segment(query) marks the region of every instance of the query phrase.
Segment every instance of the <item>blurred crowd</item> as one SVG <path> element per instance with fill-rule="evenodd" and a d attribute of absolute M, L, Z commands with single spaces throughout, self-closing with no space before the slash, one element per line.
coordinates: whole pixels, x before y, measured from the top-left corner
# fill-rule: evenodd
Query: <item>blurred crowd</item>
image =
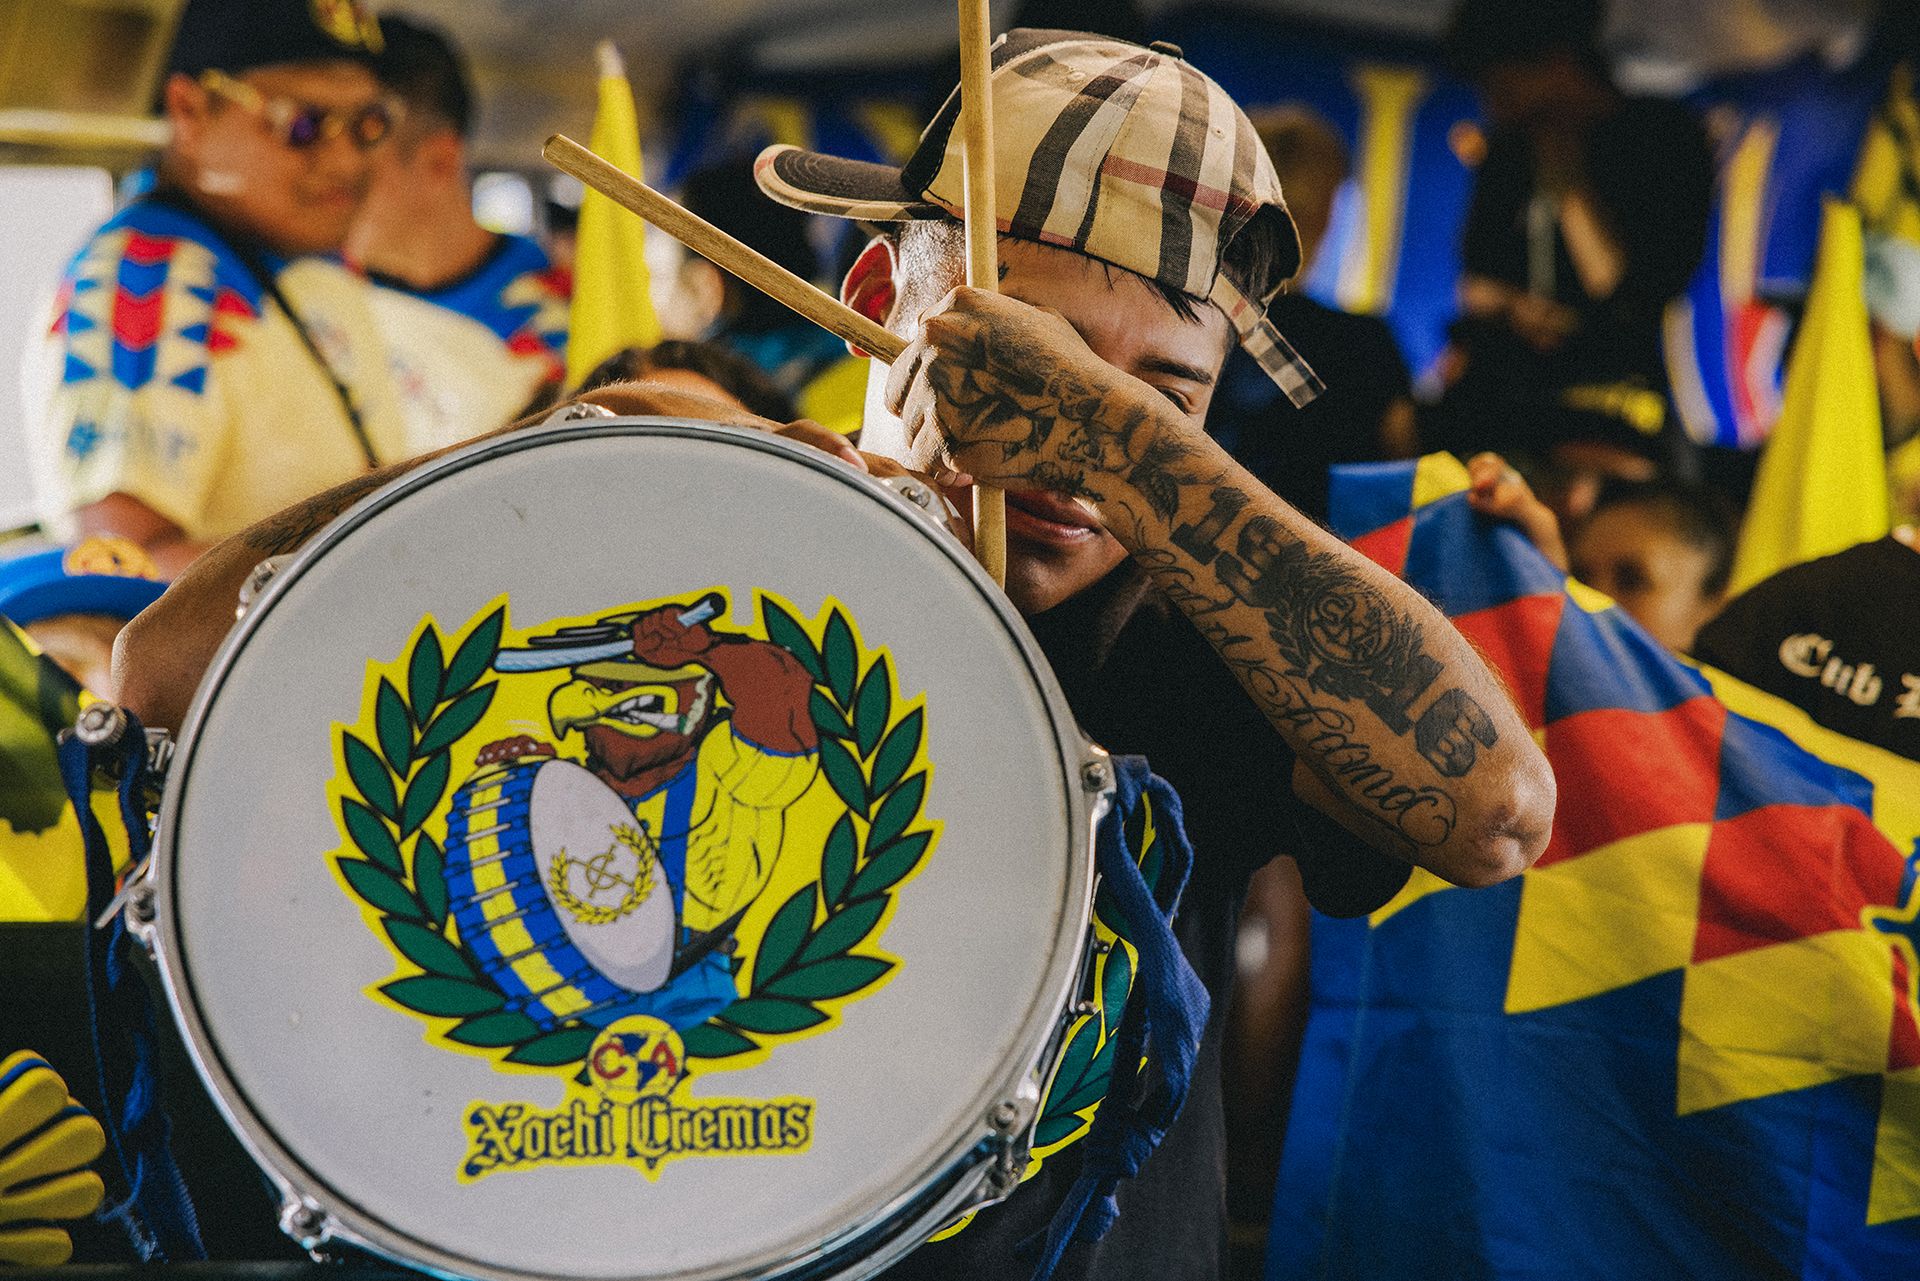
<path fill-rule="evenodd" d="M 29 380 L 27 418 L 43 526 L 0 554 L 0 684 L 15 651 L 48 657 L 86 697 L 114 695 L 109 655 L 117 629 L 206 547 L 303 498 L 376 467 L 497 430 L 583 389 L 634 379 L 676 385 L 777 423 L 808 418 L 844 435 L 857 433 L 868 383 L 861 359 L 763 293 L 677 247 L 656 259 L 653 290 L 666 340 L 600 354 L 582 380 L 567 380 L 574 227 L 570 210 L 550 208 L 541 238 L 499 233 L 475 220 L 470 149 L 478 107 L 455 35 L 392 11 L 379 14 L 378 33 L 315 29 L 304 6 L 192 0 L 172 53 L 161 100 L 172 138 L 152 167 L 151 184 L 91 237 L 67 274 Z M 1520 526 L 1560 567 L 1622 605 L 1660 645 L 1744 672 L 1847 733 L 1920 760 L 1920 681 L 1901 712 L 1871 716 L 1856 692 L 1862 663 L 1890 683 L 1919 668 L 1911 535 L 1900 530 L 1826 576 L 1806 568 L 1727 607 L 1754 458 L 1704 450 L 1681 429 L 1663 324 L 1707 252 L 1720 142 L 1690 106 L 1621 89 L 1602 46 L 1602 1 L 1461 0 L 1444 40 L 1447 62 L 1477 93 L 1482 116 L 1449 345 L 1431 370 L 1414 371 L 1382 318 L 1340 310 L 1297 289 L 1276 299 L 1269 316 L 1327 384 L 1325 395 L 1297 409 L 1243 351 L 1230 357 L 1207 429 L 1266 485 L 1315 520 L 1327 518 L 1329 468 L 1447 451 L 1471 459 L 1482 509 Z M 1870 38 L 1892 70 L 1877 127 L 1894 139 L 1892 180 L 1861 199 L 1878 447 L 1891 452 L 1920 432 L 1920 109 L 1914 98 L 1920 25 L 1894 5 Z M 1241 1218 L 1263 1221 L 1280 1139 L 1298 1008 L 1304 908 L 1284 859 L 1256 879 L 1245 929 L 1233 1083 Z M 699 166 L 675 187 L 685 206 L 799 275 L 851 293 L 862 287 L 806 215 L 763 197 L 745 154 Z M 1288 105 L 1255 116 L 1301 234 L 1306 279 L 1355 165 L 1346 136 L 1312 109 Z M 1895 524 L 1920 515 L 1920 491 L 1890 494 Z M 1817 625 L 1787 619 L 1810 601 L 1829 614 Z"/>

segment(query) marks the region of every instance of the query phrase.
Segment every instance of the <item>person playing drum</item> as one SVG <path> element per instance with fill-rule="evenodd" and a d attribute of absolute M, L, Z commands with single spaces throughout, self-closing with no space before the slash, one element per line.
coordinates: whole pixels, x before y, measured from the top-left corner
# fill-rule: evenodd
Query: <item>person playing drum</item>
<path fill-rule="evenodd" d="M 1244 113 L 1174 49 L 1061 32 L 1013 31 L 993 49 L 1001 235 L 1000 295 L 962 288 L 960 136 L 951 100 L 901 170 L 776 149 L 758 162 L 763 188 L 810 211 L 901 224 L 862 253 L 842 288 L 846 302 L 913 342 L 898 362 L 872 370 L 862 455 L 815 426 L 784 429 L 874 472 L 914 466 L 954 492 L 976 479 L 1009 490 L 1007 589 L 1041 642 L 1084 730 L 1110 749 L 1144 754 L 1181 792 L 1197 858 L 1174 931 L 1215 999 L 1188 1102 L 1144 1172 L 1120 1188 L 1121 1217 L 1104 1241 L 1070 1248 L 1056 1276 L 1214 1278 L 1223 1271 L 1225 1211 L 1219 1059 L 1237 909 L 1252 871 L 1283 852 L 1298 860 L 1308 897 L 1325 911 L 1368 912 L 1398 892 L 1414 864 L 1458 885 L 1484 886 L 1518 874 L 1544 850 L 1556 794 L 1549 766 L 1507 694 L 1464 638 L 1420 596 L 1266 491 L 1202 430 L 1228 345 L 1239 340 L 1292 395 L 1309 396 L 1316 381 L 1264 318 L 1264 305 L 1299 268 L 1298 242 L 1275 176 Z M 174 725 L 232 618 L 233 597 L 260 557 L 292 550 L 398 468 L 303 504 L 213 550 L 123 636 L 118 656 L 122 699 L 151 724 Z M 1003 1276 L 1021 1271 L 1019 1244 L 1044 1228 L 1077 1173 L 1079 1151 L 1068 1146 L 1001 1205 L 894 1266 L 892 1278 Z M 642 383 L 590 394 L 612 410 L 742 421 L 716 404 Z"/>

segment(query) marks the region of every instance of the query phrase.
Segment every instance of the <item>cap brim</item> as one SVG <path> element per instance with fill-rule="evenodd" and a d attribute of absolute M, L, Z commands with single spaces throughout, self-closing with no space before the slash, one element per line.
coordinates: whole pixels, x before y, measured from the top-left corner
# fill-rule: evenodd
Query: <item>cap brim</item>
<path fill-rule="evenodd" d="M 166 583 L 147 579 L 101 575 L 72 575 L 26 585 L 0 593 L 0 613 L 22 627 L 64 614 L 98 614 L 128 621 L 156 601 L 166 588 Z"/>
<path fill-rule="evenodd" d="M 912 192 L 903 184 L 900 167 L 830 156 L 787 145 L 775 145 L 762 152 L 755 162 L 755 179 L 762 190 L 775 201 L 809 213 L 874 222 L 910 221 L 954 216 L 948 210 Z"/>

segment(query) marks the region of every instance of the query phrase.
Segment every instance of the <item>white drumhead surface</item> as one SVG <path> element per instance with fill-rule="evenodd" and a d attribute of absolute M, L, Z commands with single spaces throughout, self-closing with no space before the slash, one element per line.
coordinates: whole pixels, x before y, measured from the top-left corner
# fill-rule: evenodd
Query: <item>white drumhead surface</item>
<path fill-rule="evenodd" d="M 1078 939 L 1085 868 L 1077 866 L 1059 707 L 983 595 L 908 516 L 830 474 L 722 436 L 565 434 L 529 449 L 489 453 L 360 521 L 340 543 L 278 585 L 216 682 L 174 772 L 162 889 L 168 972 L 233 1089 L 227 1101 L 305 1168 L 281 1171 L 321 1202 L 483 1267 L 580 1277 L 724 1275 L 743 1262 L 790 1256 L 858 1225 L 930 1172 L 934 1159 L 967 1130 L 1041 1017 L 1045 981 Z M 772 1043 L 751 1067 L 697 1061 L 674 1100 L 809 1101 L 812 1137 L 805 1151 L 680 1155 L 648 1173 L 632 1162 L 528 1162 L 463 1181 L 471 1106 L 517 1104 L 548 1114 L 599 1097 L 553 1068 L 517 1068 L 443 1040 L 448 1025 L 370 996 L 380 984 L 413 973 L 332 867 L 349 845 L 336 809 L 348 781 L 337 750 L 343 728 L 370 740 L 377 675 L 396 672 L 425 617 L 450 638 L 509 597 L 509 646 L 556 620 L 591 620 L 637 603 L 730 592 L 731 615 L 713 626 L 740 633 L 755 624 L 754 588 L 777 592 L 813 628 L 830 599 L 855 621 L 864 653 L 890 655 L 902 700 L 924 696 L 926 755 L 933 773 L 919 824 L 940 830 L 918 873 L 894 887 L 891 918 L 854 953 L 899 960 L 882 986 L 832 1007 L 837 1023 Z M 489 721 L 454 744 L 448 793 L 425 829 L 446 844 L 447 809 L 484 743 L 513 732 L 556 744 L 562 759 L 582 758 L 579 735 L 557 736 L 530 694 L 511 726 Z M 815 834 L 782 847 L 770 895 L 814 878 L 821 854 Z M 806 795 L 817 814 L 841 805 L 822 776 Z M 752 906 L 740 938 L 766 926 L 771 900 Z M 537 885 L 512 891 L 522 905 L 549 891 Z M 554 671 L 501 682 L 566 679 Z"/>

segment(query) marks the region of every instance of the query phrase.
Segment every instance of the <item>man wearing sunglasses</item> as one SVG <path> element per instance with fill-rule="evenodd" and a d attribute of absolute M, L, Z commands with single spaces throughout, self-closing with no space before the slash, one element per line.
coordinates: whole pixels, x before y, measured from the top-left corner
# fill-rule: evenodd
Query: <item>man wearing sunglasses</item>
<path fill-rule="evenodd" d="M 433 26 L 388 13 L 380 20 L 385 46 L 378 73 L 405 108 L 391 142 L 379 149 L 371 192 L 347 244 L 347 255 L 374 283 L 374 308 L 400 393 L 413 448 L 424 450 L 464 440 L 503 425 L 557 396 L 564 381 L 570 281 L 534 239 L 487 230 L 474 217 L 469 145 L 477 107 L 465 59 L 448 34 Z"/>
<path fill-rule="evenodd" d="M 400 404 L 371 313 L 369 287 L 335 258 L 367 194 L 375 154 L 398 123 L 402 108 L 383 89 L 371 68 L 381 46 L 378 26 L 353 0 L 188 0 L 160 100 L 172 134 L 155 167 L 155 186 L 101 228 L 79 253 L 61 286 L 40 375 L 28 392 L 37 418 L 35 467 L 43 520 L 58 537 L 115 534 L 143 546 L 169 578 L 209 544 L 288 504 L 405 454 Z"/>

